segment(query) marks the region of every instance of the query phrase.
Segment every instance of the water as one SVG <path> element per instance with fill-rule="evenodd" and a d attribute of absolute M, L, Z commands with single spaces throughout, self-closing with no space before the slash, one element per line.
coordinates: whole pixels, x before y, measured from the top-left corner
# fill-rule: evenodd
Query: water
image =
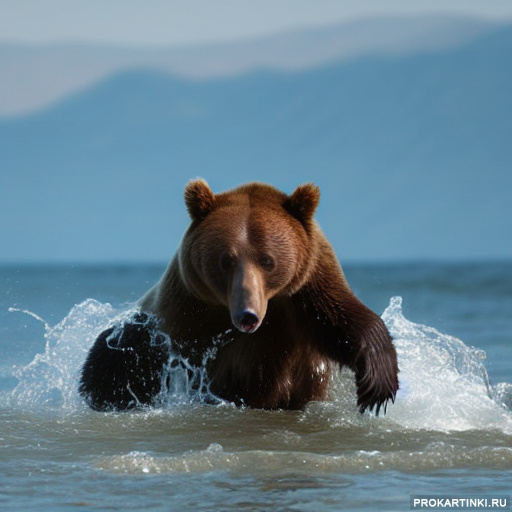
<path fill-rule="evenodd" d="M 401 390 L 385 417 L 358 414 L 352 375 L 348 370 L 333 377 L 329 401 L 311 404 L 303 411 L 262 411 L 237 408 L 226 402 L 210 404 L 189 389 L 183 377 L 159 408 L 127 413 L 96 413 L 86 407 L 76 392 L 80 367 L 98 332 L 132 312 L 134 301 L 158 279 L 164 266 L 84 267 L 0 267 L 0 509 L 9 511 L 68 510 L 108 510 L 189 511 L 232 510 L 271 511 L 408 510 L 410 494 L 461 494 L 512 495 L 512 383 L 510 372 L 512 357 L 512 263 L 468 264 L 365 265 L 345 267 L 347 276 L 358 296 L 382 316 L 394 337 L 399 358 Z"/>

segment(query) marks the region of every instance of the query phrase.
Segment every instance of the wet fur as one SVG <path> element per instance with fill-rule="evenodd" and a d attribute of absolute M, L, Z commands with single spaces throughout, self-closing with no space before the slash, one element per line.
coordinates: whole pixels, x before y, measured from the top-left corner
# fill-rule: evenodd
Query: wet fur
<path fill-rule="evenodd" d="M 360 302 L 351 291 L 332 248 L 313 218 L 319 199 L 319 189 L 310 183 L 299 187 L 290 197 L 268 185 L 250 184 L 226 193 L 214 195 L 204 180 L 196 180 L 186 188 L 185 200 L 192 222 L 177 253 L 160 281 L 141 301 L 141 309 L 158 317 L 160 329 L 172 338 L 174 350 L 194 365 L 202 366 L 205 354 L 221 339 L 217 354 L 207 368 L 213 392 L 222 398 L 253 407 L 294 409 L 301 408 L 309 401 L 325 399 L 330 372 L 334 366 L 348 366 L 355 372 L 359 410 L 375 410 L 376 414 L 394 397 L 398 388 L 396 353 L 390 336 L 380 317 Z M 165 350 L 148 342 L 148 332 L 131 333 L 127 344 L 133 345 L 133 350 L 115 353 L 105 345 L 105 332 L 100 336 L 91 350 L 83 371 L 80 391 L 95 409 L 124 409 L 142 403 L 151 403 L 158 391 Z M 219 279 L 217 248 L 238 237 L 245 241 L 242 257 L 252 272 L 259 272 L 257 260 L 264 252 L 278 251 L 280 268 L 276 275 L 263 274 L 257 278 L 267 287 L 261 294 L 269 297 L 263 320 L 255 333 L 244 333 L 234 328 L 229 308 L 230 277 Z M 124 391 L 129 380 L 130 390 L 141 389 L 137 402 Z M 232 222 L 230 216 L 247 216 L 243 223 Z M 243 245 L 235 240 L 235 248 Z M 145 386 L 136 382 L 144 379 Z M 260 300 L 255 297 L 256 309 Z"/>

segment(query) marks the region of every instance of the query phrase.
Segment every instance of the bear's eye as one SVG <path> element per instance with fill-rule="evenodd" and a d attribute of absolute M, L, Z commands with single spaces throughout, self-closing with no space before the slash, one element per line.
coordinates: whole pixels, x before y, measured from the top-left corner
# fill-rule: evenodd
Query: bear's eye
<path fill-rule="evenodd" d="M 236 260 L 235 256 L 229 253 L 223 253 L 220 260 L 220 265 L 222 269 L 222 270 L 227 271 L 231 270 L 235 265 L 236 264 Z"/>
<path fill-rule="evenodd" d="M 275 261 L 272 257 L 268 255 L 265 255 L 259 258 L 259 262 L 260 266 L 266 270 L 273 270 L 275 267 Z"/>

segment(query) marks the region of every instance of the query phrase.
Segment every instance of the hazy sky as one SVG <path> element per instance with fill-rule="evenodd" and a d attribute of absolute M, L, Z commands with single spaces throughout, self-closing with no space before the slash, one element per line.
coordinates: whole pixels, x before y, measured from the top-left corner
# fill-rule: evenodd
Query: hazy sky
<path fill-rule="evenodd" d="M 194 44 L 251 37 L 294 28 L 330 24 L 375 15 L 406 15 L 435 12 L 464 14 L 495 19 L 512 19 L 512 0 L 342 0 L 0 0 L 0 40 L 27 43 L 67 42 L 72 41 L 120 44 L 169 45 Z"/>

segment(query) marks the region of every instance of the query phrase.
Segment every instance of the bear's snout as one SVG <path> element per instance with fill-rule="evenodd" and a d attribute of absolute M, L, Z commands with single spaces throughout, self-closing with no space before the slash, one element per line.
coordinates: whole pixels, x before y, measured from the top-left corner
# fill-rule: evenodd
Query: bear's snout
<path fill-rule="evenodd" d="M 242 333 L 253 333 L 259 328 L 266 314 L 267 302 L 264 291 L 265 289 L 265 284 L 263 275 L 254 265 L 246 261 L 241 261 L 235 269 L 228 298 L 228 303 L 231 315 L 231 319 L 234 326 Z"/>
<path fill-rule="evenodd" d="M 244 333 L 252 333 L 256 331 L 260 325 L 260 320 L 257 314 L 247 308 L 234 315 L 233 322 L 236 328 L 240 331 Z"/>

